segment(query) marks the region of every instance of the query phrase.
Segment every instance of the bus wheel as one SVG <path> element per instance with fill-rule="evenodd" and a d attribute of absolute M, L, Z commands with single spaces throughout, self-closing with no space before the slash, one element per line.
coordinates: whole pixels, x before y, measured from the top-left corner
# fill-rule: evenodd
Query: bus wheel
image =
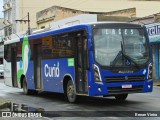
<path fill-rule="evenodd" d="M 76 100 L 76 92 L 72 81 L 70 79 L 67 84 L 66 92 L 66 96 L 68 100 L 70 103 L 74 103 Z"/>
<path fill-rule="evenodd" d="M 128 95 L 129 94 L 120 94 L 115 96 L 116 100 L 121 101 L 125 101 Z"/>
<path fill-rule="evenodd" d="M 24 76 L 23 81 L 23 90 L 24 94 L 29 95 L 31 92 L 32 91 L 28 89 L 26 79 Z"/>

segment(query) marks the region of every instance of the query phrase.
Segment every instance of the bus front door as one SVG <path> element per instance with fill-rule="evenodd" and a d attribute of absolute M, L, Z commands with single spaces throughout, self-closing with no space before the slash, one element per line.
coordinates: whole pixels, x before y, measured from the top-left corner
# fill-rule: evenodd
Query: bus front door
<path fill-rule="evenodd" d="M 35 89 L 38 90 L 42 90 L 42 75 L 41 72 L 42 74 L 41 69 L 41 59 L 42 61 L 41 55 L 42 57 L 41 50 L 41 44 L 35 44 L 34 47 L 34 56 L 35 54 L 34 61 L 34 75 Z"/>
<path fill-rule="evenodd" d="M 16 52 L 16 48 L 11 48 L 11 69 L 12 73 L 11 71 L 12 75 L 12 83 L 13 87 L 18 87 L 17 76 L 17 68 L 16 55 L 17 55 Z"/>
<path fill-rule="evenodd" d="M 86 57 L 85 57 L 86 55 L 87 41 L 86 37 L 82 36 L 78 36 L 76 39 L 76 47 L 75 45 L 76 53 L 76 58 L 75 62 L 76 66 L 75 64 L 76 68 L 76 91 L 80 94 L 87 94 L 87 81 L 88 83 L 87 78 L 87 71 L 85 65 L 86 67 Z"/>

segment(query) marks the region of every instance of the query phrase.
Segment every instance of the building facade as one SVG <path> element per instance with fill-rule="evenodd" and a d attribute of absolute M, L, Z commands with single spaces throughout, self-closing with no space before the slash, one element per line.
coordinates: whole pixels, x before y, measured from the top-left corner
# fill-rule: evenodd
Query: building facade
<path fill-rule="evenodd" d="M 3 57 L 4 51 L 3 53 L 4 49 L 3 51 L 4 45 L 3 44 L 4 32 L 3 25 L 4 27 L 3 23 L 4 19 L 2 18 L 0 18 L 0 64 L 3 64 Z"/>
<path fill-rule="evenodd" d="M 147 29 L 149 38 L 150 39 L 150 43 L 152 48 L 153 60 L 153 72 L 154 70 L 153 74 L 153 78 L 156 79 L 160 79 L 160 20 L 159 22 L 149 23 L 151 24 L 146 24 Z"/>
<path fill-rule="evenodd" d="M 44 17 L 45 21 L 49 21 L 54 18 L 56 22 L 59 18 L 60 19 L 73 16 L 81 13 L 82 12 L 86 12 L 86 13 L 90 12 L 95 13 L 93 12 L 104 13 L 108 12 L 108 15 L 120 16 L 135 17 L 135 11 L 137 17 L 141 17 L 146 16 L 146 15 L 155 13 L 158 11 L 160 11 L 160 7 L 157 6 L 159 2 L 153 1 L 124 1 L 111 1 L 105 0 L 107 1 L 88 0 L 84 2 L 80 2 L 79 0 L 72 0 L 68 2 L 64 2 L 64 0 L 3 0 L 4 5 L 3 6 L 4 17 L 5 31 L 5 36 L 6 40 L 10 40 L 11 38 L 20 36 L 21 35 L 25 34 L 28 29 L 28 27 L 27 23 L 23 23 L 17 22 L 16 24 L 15 20 L 26 19 L 27 14 L 29 11 L 30 17 L 30 24 L 31 28 L 37 28 L 37 22 L 39 28 L 44 27 L 44 25 L 40 25 L 42 20 L 41 17 L 42 15 Z M 37 21 L 36 17 L 36 13 L 41 10 L 45 10 L 43 11 L 37 15 L 38 19 Z M 62 8 L 49 8 L 52 6 L 59 6 Z M 48 18 L 47 20 L 44 16 L 45 13 L 47 15 L 45 16 L 49 16 L 52 18 L 46 17 Z M 71 8 L 72 9 L 77 10 L 76 13 L 72 12 Z M 58 15 L 59 16 L 51 16 L 50 13 Z M 67 9 L 63 9 L 65 8 L 69 8 L 68 13 L 66 13 Z M 135 9 L 132 9 L 132 15 L 130 8 L 136 8 L 136 12 Z M 153 9 L 155 5 L 156 9 Z M 49 11 L 53 11 L 53 13 L 51 12 L 47 12 Z M 109 7 L 112 6 L 114 7 Z M 125 12 L 123 11 L 126 10 Z M 56 13 L 59 12 L 58 14 Z"/>
<path fill-rule="evenodd" d="M 111 11 L 103 12 L 83 11 L 83 9 L 81 10 L 72 9 L 58 6 L 54 6 L 50 7 L 41 11 L 37 12 L 36 16 L 37 18 L 37 23 L 38 29 L 49 28 L 47 27 L 52 27 L 51 24 L 55 24 L 52 22 L 58 22 L 56 21 L 62 20 L 66 18 L 74 17 L 78 15 L 85 14 L 95 14 L 99 15 L 97 17 L 98 20 L 96 21 L 126 21 L 135 17 L 136 15 L 136 10 L 135 8 L 121 9 L 123 10 Z M 114 16 L 115 17 L 118 16 L 115 20 Z"/>
<path fill-rule="evenodd" d="M 153 79 L 160 79 L 160 13 L 156 13 L 158 14 L 155 14 L 145 17 L 133 20 L 132 22 L 141 24 L 145 24 L 145 25 L 147 29 L 150 42 L 150 44 L 152 49 L 153 63 Z"/>
<path fill-rule="evenodd" d="M 4 22 L 3 22 L 5 26 L 4 25 L 5 40 L 9 40 L 22 35 L 26 34 L 26 32 L 28 29 L 28 23 L 26 22 L 16 22 L 16 20 L 28 20 L 27 15 L 29 11 L 30 28 L 33 29 L 37 27 L 36 20 L 36 12 L 37 12 L 48 7 L 48 6 L 52 6 L 53 3 L 54 5 L 54 1 L 52 0 L 18 0 L 3 0 L 3 6 L 4 18 Z"/>
<path fill-rule="evenodd" d="M 3 25 L 4 19 L 2 18 L 0 18 L 0 43 L 3 42 L 4 34 L 3 26 L 5 25 Z"/>

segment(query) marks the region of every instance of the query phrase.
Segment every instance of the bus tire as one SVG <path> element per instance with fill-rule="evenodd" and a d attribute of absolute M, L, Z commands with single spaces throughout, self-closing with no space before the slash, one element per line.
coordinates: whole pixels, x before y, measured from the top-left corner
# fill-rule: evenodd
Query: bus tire
<path fill-rule="evenodd" d="M 25 95 L 27 95 L 31 94 L 32 91 L 28 89 L 26 79 L 24 76 L 23 81 L 23 91 Z"/>
<path fill-rule="evenodd" d="M 115 96 L 116 100 L 121 101 L 125 101 L 128 95 L 129 94 L 120 94 Z"/>
<path fill-rule="evenodd" d="M 71 103 L 77 102 L 76 101 L 76 97 L 77 99 L 76 93 L 73 82 L 71 81 L 73 80 L 69 80 L 67 83 L 66 89 L 65 93 L 66 93 L 67 100 Z"/>

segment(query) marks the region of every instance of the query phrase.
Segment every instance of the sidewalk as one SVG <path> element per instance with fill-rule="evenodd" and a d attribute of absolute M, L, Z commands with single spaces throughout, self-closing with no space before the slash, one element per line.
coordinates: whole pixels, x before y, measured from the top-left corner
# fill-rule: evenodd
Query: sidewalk
<path fill-rule="evenodd" d="M 160 80 L 153 80 L 154 87 L 155 86 L 160 86 Z"/>

